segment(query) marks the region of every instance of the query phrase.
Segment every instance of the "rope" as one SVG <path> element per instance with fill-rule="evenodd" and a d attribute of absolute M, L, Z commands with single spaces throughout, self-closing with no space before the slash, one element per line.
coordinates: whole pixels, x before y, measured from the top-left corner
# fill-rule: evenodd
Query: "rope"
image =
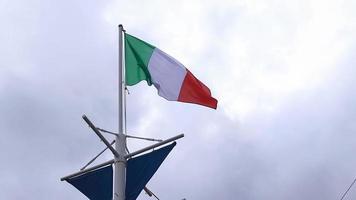
<path fill-rule="evenodd" d="M 141 137 L 129 135 L 126 135 L 127 138 L 130 138 L 139 139 L 151 141 L 160 142 L 164 141 L 161 139 L 157 139 L 151 138 Z"/>
<path fill-rule="evenodd" d="M 83 167 L 79 170 L 81 171 L 85 169 L 87 168 L 85 167 L 87 167 L 92 163 L 101 155 L 109 148 L 107 147 L 103 150 L 91 160 Z M 114 140 L 109 144 L 112 145 L 115 143 L 115 140 Z"/>
<path fill-rule="evenodd" d="M 356 181 L 356 178 L 355 178 L 349 187 L 345 192 L 341 198 L 340 200 L 343 200 L 346 195 L 349 191 Z"/>
<path fill-rule="evenodd" d="M 99 131 L 107 133 L 112 134 L 117 136 L 119 134 L 109 131 L 107 131 L 107 130 L 96 127 L 96 129 L 100 130 Z"/>
<path fill-rule="evenodd" d="M 127 114 L 126 109 L 127 111 L 126 106 L 126 93 L 124 96 L 124 120 L 125 118 L 124 122 L 125 120 L 124 124 L 125 122 L 124 126 L 125 124 L 124 133 L 126 136 L 127 132 L 127 119 L 126 121 Z M 125 85 L 125 91 L 128 91 L 128 94 L 130 94 L 129 91 Z"/>

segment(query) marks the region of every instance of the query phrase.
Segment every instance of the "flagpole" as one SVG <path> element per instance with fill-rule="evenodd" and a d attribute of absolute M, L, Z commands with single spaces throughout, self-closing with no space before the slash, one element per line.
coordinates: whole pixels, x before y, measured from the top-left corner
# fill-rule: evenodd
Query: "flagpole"
<path fill-rule="evenodd" d="M 120 23 L 119 27 L 119 39 L 118 46 L 119 44 L 118 55 L 118 76 L 119 74 L 118 83 L 119 88 L 118 93 L 118 134 L 116 137 L 115 150 L 118 152 L 119 156 L 115 156 L 114 173 L 115 174 L 114 181 L 114 200 L 125 200 L 126 173 L 126 161 L 125 157 L 126 153 L 126 137 L 123 130 L 124 119 L 123 116 L 124 105 L 123 101 L 124 89 L 124 82 L 123 59 L 123 32 L 124 30 L 122 25 Z"/>

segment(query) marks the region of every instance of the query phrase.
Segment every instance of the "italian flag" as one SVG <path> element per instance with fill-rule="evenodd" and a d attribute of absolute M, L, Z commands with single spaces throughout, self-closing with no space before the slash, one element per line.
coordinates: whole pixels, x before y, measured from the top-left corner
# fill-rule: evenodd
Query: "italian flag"
<path fill-rule="evenodd" d="M 217 108 L 217 100 L 211 96 L 210 89 L 201 82 L 186 68 L 178 61 L 169 55 L 157 48 L 129 34 L 125 33 L 125 62 L 126 84 L 127 85 L 131 86 L 136 84 L 143 80 L 147 81 L 148 85 L 154 85 L 157 89 L 160 96 L 170 101 L 175 101 L 198 104 L 215 109 Z"/>

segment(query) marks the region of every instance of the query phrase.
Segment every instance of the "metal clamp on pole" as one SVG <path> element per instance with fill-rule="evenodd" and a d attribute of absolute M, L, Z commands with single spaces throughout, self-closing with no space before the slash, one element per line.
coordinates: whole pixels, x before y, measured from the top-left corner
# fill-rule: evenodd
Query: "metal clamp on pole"
<path fill-rule="evenodd" d="M 110 150 L 114 155 L 115 157 L 119 157 L 119 154 L 118 153 L 110 144 L 100 132 L 94 125 L 86 116 L 87 115 L 83 115 L 82 117 L 84 120 L 89 126 L 96 134 L 105 144 Z"/>

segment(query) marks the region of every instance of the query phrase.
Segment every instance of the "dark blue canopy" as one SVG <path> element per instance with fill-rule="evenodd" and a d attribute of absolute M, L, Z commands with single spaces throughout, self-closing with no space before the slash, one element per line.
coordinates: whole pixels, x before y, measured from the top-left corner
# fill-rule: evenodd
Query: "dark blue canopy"
<path fill-rule="evenodd" d="M 113 188 L 113 170 L 111 165 L 104 167 L 94 171 L 89 172 L 80 176 L 75 177 L 67 180 L 67 181 L 75 187 L 91 200 L 112 200 Z"/>
<path fill-rule="evenodd" d="M 177 143 L 175 141 L 171 144 L 166 146 L 159 149 L 143 155 L 127 160 L 126 179 L 126 188 L 125 192 L 126 196 L 126 200 L 135 200 L 148 182 L 157 170 L 164 160 Z M 113 188 L 113 170 L 111 165 L 107 166 L 67 180 L 71 184 L 75 187 L 91 200 L 112 200 Z"/>
<path fill-rule="evenodd" d="M 136 199 L 147 183 L 151 178 L 164 160 L 176 144 L 176 141 L 174 143 L 159 149 L 143 155 L 127 160 L 126 183 L 126 188 L 125 192 L 126 196 L 126 200 L 136 200 Z"/>

